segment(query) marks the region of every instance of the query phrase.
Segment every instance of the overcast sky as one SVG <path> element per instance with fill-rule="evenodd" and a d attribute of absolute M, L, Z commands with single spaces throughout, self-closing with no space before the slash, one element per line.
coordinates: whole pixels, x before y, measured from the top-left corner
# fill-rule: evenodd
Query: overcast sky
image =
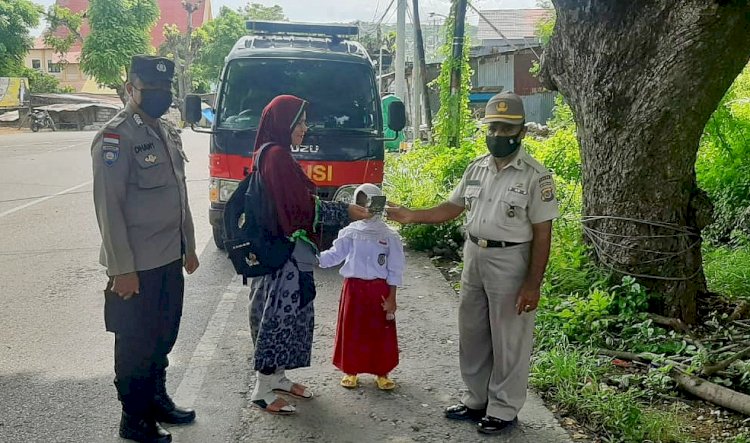
<path fill-rule="evenodd" d="M 294 21 L 325 22 L 345 22 L 357 20 L 370 21 L 377 21 L 385 12 L 390 0 L 251 0 L 251 2 L 269 5 L 277 4 L 282 6 L 287 16 Z M 536 0 L 473 0 L 472 2 L 478 9 L 501 9 L 532 8 L 536 7 Z M 423 21 L 429 20 L 429 12 L 448 15 L 450 4 L 450 0 L 420 0 L 420 15 Z M 214 16 L 222 5 L 235 8 L 248 4 L 248 0 L 211 0 Z M 394 6 L 386 18 L 385 22 L 395 22 Z M 474 23 L 478 22 L 478 17 L 469 10 L 467 16 L 470 22 Z M 35 0 L 35 3 L 41 4 L 47 7 L 56 0 Z M 34 34 L 40 34 L 40 29 Z M 411 1 L 407 0 L 410 8 Z"/>

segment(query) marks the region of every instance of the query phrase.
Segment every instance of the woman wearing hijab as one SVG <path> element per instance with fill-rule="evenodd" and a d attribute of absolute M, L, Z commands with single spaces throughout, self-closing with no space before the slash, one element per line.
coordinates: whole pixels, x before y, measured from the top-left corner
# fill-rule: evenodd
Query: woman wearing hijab
<path fill-rule="evenodd" d="M 324 225 L 336 230 L 352 221 L 370 217 L 368 211 L 360 206 L 321 201 L 316 196 L 316 186 L 307 176 L 291 154 L 291 146 L 301 144 L 307 130 L 306 121 L 307 102 L 294 96 L 282 95 L 272 100 L 263 111 L 255 144 L 256 154 L 262 146 L 265 152 L 259 166 L 262 181 L 269 198 L 274 201 L 280 233 L 296 243 L 290 260 L 279 271 L 251 279 L 250 327 L 255 346 L 254 367 L 256 374 L 256 384 L 251 397 L 253 404 L 266 412 L 283 415 L 293 414 L 296 408 L 275 394 L 279 393 L 302 399 L 310 399 L 314 394 L 306 387 L 286 378 L 285 371 L 310 365 L 314 320 L 313 300 L 315 296 L 313 273 L 320 233 Z"/>

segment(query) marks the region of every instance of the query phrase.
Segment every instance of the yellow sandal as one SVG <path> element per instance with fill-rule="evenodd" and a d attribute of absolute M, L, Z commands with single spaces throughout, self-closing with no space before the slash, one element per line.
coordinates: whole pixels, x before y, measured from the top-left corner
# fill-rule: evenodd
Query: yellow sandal
<path fill-rule="evenodd" d="M 394 382 L 386 376 L 377 376 L 376 378 L 376 382 L 378 389 L 385 391 L 394 390 L 392 389 L 396 388 L 396 383 Z"/>
<path fill-rule="evenodd" d="M 340 383 L 342 387 L 349 389 L 353 389 L 357 387 L 358 385 L 358 377 L 355 373 L 355 375 L 350 375 L 346 374 L 342 379 Z"/>

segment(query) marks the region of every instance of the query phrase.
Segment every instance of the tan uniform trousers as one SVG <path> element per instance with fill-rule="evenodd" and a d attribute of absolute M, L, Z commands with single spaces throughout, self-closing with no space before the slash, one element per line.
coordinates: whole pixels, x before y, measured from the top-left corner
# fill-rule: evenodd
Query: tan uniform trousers
<path fill-rule="evenodd" d="M 461 375 L 468 390 L 461 401 L 471 409 L 487 409 L 487 415 L 504 420 L 513 420 L 525 402 L 533 337 L 535 312 L 517 314 L 516 302 L 518 291 L 527 273 L 530 256 L 530 243 L 504 248 L 482 248 L 467 239 L 464 250 L 464 266 L 460 295 L 459 318 L 459 354 Z"/>

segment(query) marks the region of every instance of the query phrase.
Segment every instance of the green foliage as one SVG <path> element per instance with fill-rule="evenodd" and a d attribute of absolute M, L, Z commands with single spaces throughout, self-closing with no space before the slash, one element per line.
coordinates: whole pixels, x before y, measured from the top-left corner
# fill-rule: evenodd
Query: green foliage
<path fill-rule="evenodd" d="M 705 231 L 705 237 L 714 244 L 723 243 L 735 244 L 734 239 L 750 233 L 750 142 L 750 66 L 742 72 L 728 91 L 706 126 L 696 164 L 696 170 L 699 186 L 708 193 L 714 205 L 714 221 Z"/>
<path fill-rule="evenodd" d="M 81 58 L 82 71 L 95 79 L 98 83 L 114 89 L 122 88 L 128 66 L 133 55 L 153 52 L 150 42 L 150 32 L 159 17 L 159 9 L 155 0 L 125 0 L 121 1 L 103 0 L 90 0 L 87 18 L 91 31 L 84 41 Z"/>
<path fill-rule="evenodd" d="M 196 61 L 192 68 L 192 74 L 194 79 L 205 84 L 211 84 L 216 82 L 223 66 L 225 57 L 227 56 L 238 39 L 247 34 L 246 25 L 246 20 L 262 20 L 283 21 L 287 20 L 282 7 L 277 5 L 267 7 L 256 2 L 236 10 L 226 7 L 221 8 L 217 17 L 197 29 L 195 35 L 201 42 Z"/>
<path fill-rule="evenodd" d="M 28 31 L 38 25 L 41 13 L 40 8 L 29 0 L 0 0 L 0 77 L 9 76 L 23 66 L 24 57 L 33 44 L 33 40 Z"/>
<path fill-rule="evenodd" d="M 484 151 L 484 145 L 473 141 L 467 141 L 456 149 L 443 146 L 429 146 L 417 144 L 409 152 L 399 155 L 391 155 L 387 158 L 384 188 L 391 201 L 413 208 L 422 208 L 431 207 L 446 201 L 455 186 L 458 182 L 469 163 Z M 403 227 L 401 233 L 412 248 L 419 250 L 444 250 L 443 254 L 451 255 L 456 253 L 463 240 L 461 229 L 462 219 L 439 225 L 412 225 Z"/>
<path fill-rule="evenodd" d="M 79 32 L 83 23 L 85 12 L 74 13 L 67 8 L 54 4 L 49 9 L 45 16 L 48 26 L 48 30 L 44 36 L 44 42 L 56 52 L 60 54 L 67 54 L 74 44 L 83 40 Z M 60 28 L 68 30 L 62 34 L 53 32 Z"/>
<path fill-rule="evenodd" d="M 725 246 L 714 247 L 704 244 L 703 252 L 704 264 L 704 270 L 710 291 L 734 298 L 741 297 L 750 299 L 750 256 L 750 243 L 736 248 Z"/>
<path fill-rule="evenodd" d="M 471 81 L 472 71 L 469 64 L 470 44 L 468 36 L 464 40 L 462 59 L 458 61 L 452 57 L 453 50 L 452 43 L 456 20 L 452 17 L 445 22 L 446 36 L 445 43 L 440 50 L 441 55 L 445 57 L 438 77 L 430 86 L 439 88 L 441 105 L 435 119 L 434 131 L 437 144 L 447 146 L 456 136 L 460 144 L 474 135 L 477 128 L 469 107 L 469 92 L 471 88 Z M 451 80 L 452 72 L 460 63 L 461 77 L 460 93 L 454 95 L 451 90 Z"/>
<path fill-rule="evenodd" d="M 533 360 L 530 382 L 542 395 L 558 404 L 564 410 L 575 415 L 590 428 L 608 436 L 607 441 L 622 442 L 641 442 L 645 441 L 668 442 L 681 442 L 686 440 L 680 429 L 681 421 L 676 413 L 660 411 L 643 405 L 643 391 L 635 387 L 619 390 L 604 383 L 606 372 L 593 353 L 570 345 L 564 339 L 548 350 L 537 353 Z"/>
<path fill-rule="evenodd" d="M 452 44 L 446 43 L 441 50 L 446 59 L 442 65 L 440 74 L 433 84 L 439 86 L 441 105 L 435 121 L 435 145 L 416 144 L 409 152 L 399 156 L 389 156 L 386 163 L 385 190 L 391 201 L 413 208 L 432 207 L 447 200 L 469 163 L 487 151 L 482 137 L 477 138 L 477 122 L 473 119 L 468 105 L 471 86 L 471 71 L 468 61 L 470 43 L 466 40 L 462 60 L 452 60 Z M 451 222 L 440 225 L 416 225 L 403 227 L 401 232 L 408 244 L 418 250 L 428 250 L 445 255 L 455 255 L 463 242 L 462 217 Z M 451 94 L 451 72 L 458 62 L 462 65 L 461 90 L 460 94 Z M 447 34 L 452 36 L 455 20 L 449 19 L 445 26 Z M 459 138 L 459 147 L 448 146 L 457 134 Z"/>
<path fill-rule="evenodd" d="M 75 92 L 75 89 L 69 86 L 60 86 L 60 81 L 54 76 L 29 68 L 24 67 L 14 73 L 15 76 L 28 78 L 29 82 L 30 93 L 62 93 Z"/>

